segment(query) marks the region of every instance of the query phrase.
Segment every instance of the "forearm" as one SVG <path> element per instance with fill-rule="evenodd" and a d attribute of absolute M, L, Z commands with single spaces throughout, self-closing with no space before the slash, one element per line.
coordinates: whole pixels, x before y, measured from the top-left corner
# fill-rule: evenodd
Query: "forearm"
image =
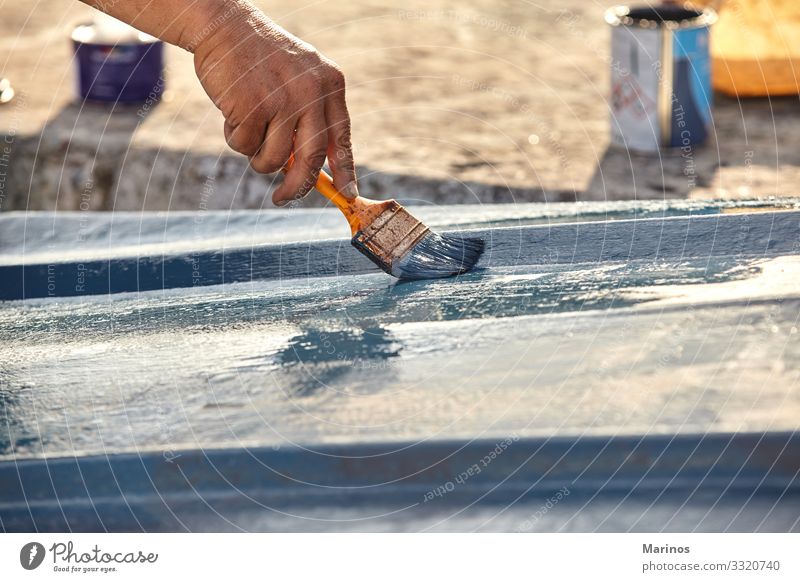
<path fill-rule="evenodd" d="M 212 34 L 215 28 L 232 18 L 246 18 L 256 9 L 245 0 L 80 0 L 83 2 L 161 40 L 193 52 L 201 41 Z"/>

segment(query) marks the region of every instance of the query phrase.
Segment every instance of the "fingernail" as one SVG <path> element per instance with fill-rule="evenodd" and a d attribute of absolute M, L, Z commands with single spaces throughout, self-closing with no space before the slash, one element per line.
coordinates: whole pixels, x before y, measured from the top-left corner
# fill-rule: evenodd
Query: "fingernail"
<path fill-rule="evenodd" d="M 355 198 L 359 196 L 357 185 L 355 181 L 354 181 L 347 184 L 342 191 L 342 192 L 346 197 L 351 199 Z"/>
<path fill-rule="evenodd" d="M 278 207 L 283 207 L 287 205 L 290 201 L 291 200 L 280 199 L 282 200 L 275 200 L 274 199 L 273 204 Z"/>

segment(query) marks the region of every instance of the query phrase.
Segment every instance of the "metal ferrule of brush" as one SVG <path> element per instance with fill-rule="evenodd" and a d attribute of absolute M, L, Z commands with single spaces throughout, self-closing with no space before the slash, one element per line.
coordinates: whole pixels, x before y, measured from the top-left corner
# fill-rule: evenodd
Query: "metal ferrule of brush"
<path fill-rule="evenodd" d="M 392 200 L 384 210 L 369 224 L 363 226 L 352 238 L 352 245 L 369 258 L 385 272 L 397 276 L 393 271 L 393 265 L 409 253 L 419 241 L 429 233 L 429 228 L 409 213 L 396 201 Z"/>

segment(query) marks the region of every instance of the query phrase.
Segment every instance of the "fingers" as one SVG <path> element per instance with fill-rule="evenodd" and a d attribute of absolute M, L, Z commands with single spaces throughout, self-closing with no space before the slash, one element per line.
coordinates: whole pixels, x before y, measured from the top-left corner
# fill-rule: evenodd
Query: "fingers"
<path fill-rule="evenodd" d="M 263 141 L 267 127 L 267 117 L 251 114 L 241 123 L 235 126 L 226 120 L 224 126 L 224 132 L 227 143 L 233 150 L 247 156 L 253 156 L 259 149 Z"/>
<path fill-rule="evenodd" d="M 316 182 L 327 156 L 333 173 L 334 186 L 349 199 L 358 196 L 351 141 L 350 118 L 345 99 L 345 79 L 337 66 L 305 45 L 301 50 L 286 50 L 284 66 L 267 69 L 254 67 L 246 71 L 252 78 L 247 83 L 256 90 L 240 92 L 232 99 L 224 88 L 221 96 L 209 80 L 209 95 L 217 95 L 215 102 L 225 116 L 225 136 L 232 149 L 246 155 L 254 171 L 267 174 L 281 170 L 293 154 L 294 163 L 273 195 L 273 202 L 279 205 L 306 195 Z M 255 102 L 262 94 L 261 87 L 273 87 L 270 94 Z"/>
<path fill-rule="evenodd" d="M 330 92 L 325 101 L 325 115 L 328 126 L 327 158 L 333 174 L 334 187 L 348 198 L 356 198 L 358 194 L 351 142 L 351 124 L 345 98 L 344 77 L 338 69 L 330 82 Z"/>
<path fill-rule="evenodd" d="M 273 194 L 273 203 L 280 206 L 292 200 L 299 199 L 306 195 L 315 184 L 325 160 L 328 142 L 326 121 L 322 104 L 307 111 L 299 120 L 294 141 L 294 154 L 295 162 L 287 173 L 283 182 Z"/>
<path fill-rule="evenodd" d="M 287 162 L 291 154 L 297 122 L 297 117 L 282 117 L 278 116 L 269 122 L 263 142 L 256 153 L 250 159 L 250 166 L 259 173 L 271 173 L 279 171 Z"/>

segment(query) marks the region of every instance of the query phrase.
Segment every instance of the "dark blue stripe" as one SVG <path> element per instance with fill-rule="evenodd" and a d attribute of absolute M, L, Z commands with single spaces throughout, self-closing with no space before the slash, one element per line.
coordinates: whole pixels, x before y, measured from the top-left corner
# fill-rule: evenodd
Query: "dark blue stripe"
<path fill-rule="evenodd" d="M 136 518 L 129 508 L 132 503 L 158 522 L 156 508 L 175 503 L 202 508 L 208 499 L 224 498 L 233 501 L 251 496 L 279 505 L 287 500 L 304 505 L 364 504 L 378 500 L 384 505 L 402 507 L 422 501 L 425 492 L 452 482 L 455 490 L 436 502 L 464 504 L 465 496 L 476 501 L 490 491 L 494 500 L 566 488 L 583 495 L 683 490 L 765 495 L 780 499 L 800 496 L 800 435 L 793 433 L 745 433 L 739 434 L 522 439 L 511 443 L 484 466 L 482 462 L 502 439 L 466 442 L 398 443 L 328 446 L 313 452 L 297 448 L 274 450 L 270 448 L 179 451 L 179 457 L 169 460 L 159 453 L 80 457 L 0 463 L 0 520 L 7 528 L 32 526 L 39 515 L 47 522 L 66 511 L 88 520 L 96 519 L 95 506 L 105 506 L 108 518 L 121 529 L 138 529 Z M 455 480 L 476 463 L 482 469 L 459 484 Z"/>
<path fill-rule="evenodd" d="M 470 235 L 485 239 L 487 247 L 478 267 L 659 259 L 666 260 L 738 255 L 769 256 L 797 253 L 800 242 L 800 212 L 780 212 L 648 219 L 475 230 Z M 377 270 L 371 262 L 351 247 L 349 240 L 262 246 L 170 256 L 155 256 L 74 262 L 0 266 L 0 300 L 102 294 L 200 286 L 256 280 L 357 274 Z"/>

